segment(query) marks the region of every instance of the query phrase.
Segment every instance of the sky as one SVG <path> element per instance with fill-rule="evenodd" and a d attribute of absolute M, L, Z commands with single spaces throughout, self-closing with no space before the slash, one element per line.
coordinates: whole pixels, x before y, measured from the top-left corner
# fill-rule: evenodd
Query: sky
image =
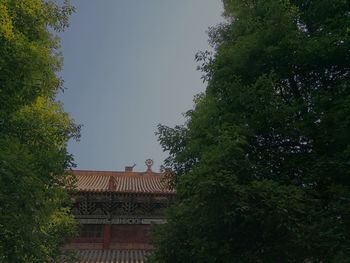
<path fill-rule="evenodd" d="M 78 169 L 122 171 L 125 166 L 136 164 L 135 171 L 146 171 L 145 160 L 149 158 L 154 160 L 153 170 L 157 172 L 167 154 L 163 152 L 155 134 L 158 123 L 173 126 L 184 122 L 183 113 L 192 108 L 194 95 L 205 90 L 205 84 L 201 79 L 202 73 L 196 70 L 198 63 L 193 59 L 197 51 L 210 50 L 206 29 L 221 22 L 222 5 L 221 0 L 72 0 L 72 4 L 76 7 L 76 13 L 71 16 L 70 27 L 60 35 L 64 60 L 64 68 L 60 74 L 64 81 L 65 91 L 57 98 L 64 103 L 64 108 L 74 118 L 76 123 L 83 125 L 79 142 L 69 141 L 69 150 L 74 156 Z"/>

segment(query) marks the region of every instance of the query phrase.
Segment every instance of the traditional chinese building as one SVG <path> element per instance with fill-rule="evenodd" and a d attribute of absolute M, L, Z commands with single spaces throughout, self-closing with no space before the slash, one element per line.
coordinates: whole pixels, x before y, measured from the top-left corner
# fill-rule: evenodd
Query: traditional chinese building
<path fill-rule="evenodd" d="M 151 236 L 152 225 L 165 223 L 164 210 L 174 201 L 175 191 L 170 189 L 164 176 L 160 173 L 153 172 L 151 168 L 154 161 L 146 160 L 147 170 L 144 172 L 134 172 L 131 166 L 125 168 L 124 172 L 80 170 L 73 171 L 76 177 L 76 191 L 74 195 L 75 204 L 72 211 L 74 216 L 81 226 L 80 236 L 66 245 L 66 249 L 75 251 L 78 257 L 77 262 L 114 262 L 142 263 L 146 261 L 147 254 L 152 251 Z"/>

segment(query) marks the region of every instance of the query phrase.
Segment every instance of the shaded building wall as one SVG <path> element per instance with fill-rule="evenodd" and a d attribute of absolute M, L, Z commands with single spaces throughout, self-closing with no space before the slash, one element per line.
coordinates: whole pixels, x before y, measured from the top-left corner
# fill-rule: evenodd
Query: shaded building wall
<path fill-rule="evenodd" d="M 112 225 L 111 228 L 111 243 L 141 243 L 150 244 L 151 242 L 151 225 Z"/>
<path fill-rule="evenodd" d="M 129 194 L 107 193 L 85 193 L 79 192 L 75 197 L 75 203 L 72 211 L 74 216 L 80 224 L 81 228 L 80 235 L 66 244 L 65 249 L 136 249 L 147 250 L 152 249 L 152 228 L 157 224 L 165 223 L 164 210 L 174 199 L 174 195 Z"/>
<path fill-rule="evenodd" d="M 76 238 L 72 240 L 64 247 L 67 249 L 152 249 L 151 240 L 151 231 L 152 225 L 148 224 L 139 225 L 135 224 L 112 224 L 100 225 L 94 224 L 96 225 L 82 225 L 80 235 Z"/>

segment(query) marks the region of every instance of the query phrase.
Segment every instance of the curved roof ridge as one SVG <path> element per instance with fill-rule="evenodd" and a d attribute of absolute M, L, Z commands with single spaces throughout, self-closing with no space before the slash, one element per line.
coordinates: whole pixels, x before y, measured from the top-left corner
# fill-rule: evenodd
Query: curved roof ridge
<path fill-rule="evenodd" d="M 103 174 L 107 176 L 114 175 L 120 176 L 131 175 L 140 175 L 144 176 L 153 175 L 158 176 L 164 174 L 160 172 L 150 172 L 146 171 L 142 172 L 136 171 L 116 171 L 106 170 L 108 171 L 102 170 L 89 170 L 77 169 L 73 169 L 75 170 L 71 170 L 74 174 L 78 174 L 76 173 L 83 174 L 91 174 L 95 173 L 99 174 Z"/>

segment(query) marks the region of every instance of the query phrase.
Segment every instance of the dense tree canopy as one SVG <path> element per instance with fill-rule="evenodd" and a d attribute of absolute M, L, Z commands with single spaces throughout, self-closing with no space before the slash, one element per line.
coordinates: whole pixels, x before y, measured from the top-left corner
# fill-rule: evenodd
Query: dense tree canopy
<path fill-rule="evenodd" d="M 62 64 L 62 58 L 59 52 L 59 39 L 53 33 L 62 30 L 67 26 L 68 17 L 74 9 L 67 1 L 62 5 L 57 5 L 54 1 L 34 0 L 0 0 L 0 7 L 0 262 L 53 262 L 60 253 L 60 248 L 65 239 L 73 234 L 75 230 L 75 223 L 68 210 L 69 198 L 62 186 L 68 179 L 67 169 L 72 166 L 72 157 L 67 151 L 67 141 L 71 138 L 79 138 L 79 128 L 64 111 L 61 104 L 55 100 L 55 96 L 62 86 L 62 80 L 56 75 Z"/>
<path fill-rule="evenodd" d="M 178 192 L 178 203 L 168 212 L 168 223 L 160 228 L 156 241 L 155 262 L 346 262 L 350 257 L 350 80 L 350 6 L 348 0 L 224 0 L 226 22 L 210 30 L 210 43 L 214 46 L 215 53 L 203 52 L 196 55 L 208 85 L 206 91 L 196 97 L 194 109 L 187 112 L 188 121 L 184 125 L 171 128 L 160 125 L 158 131 L 160 143 L 169 154 L 164 164 L 173 171 L 173 180 Z"/>

